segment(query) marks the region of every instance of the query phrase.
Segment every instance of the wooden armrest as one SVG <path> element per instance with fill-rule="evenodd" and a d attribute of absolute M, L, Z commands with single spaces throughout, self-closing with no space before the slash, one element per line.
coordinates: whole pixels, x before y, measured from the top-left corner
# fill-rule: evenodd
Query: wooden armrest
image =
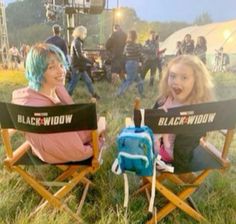
<path fill-rule="evenodd" d="M 101 158 L 102 151 L 103 150 L 99 149 L 99 142 L 97 142 L 99 135 L 101 138 L 103 134 L 104 136 L 106 129 L 106 121 L 105 117 L 99 117 L 98 122 L 98 126 L 96 131 L 92 131 L 93 147 L 93 155 L 92 165 L 95 171 L 99 166 L 99 165 Z"/>
<path fill-rule="evenodd" d="M 223 167 L 225 167 L 229 166 L 229 162 L 228 158 L 223 158 L 222 156 L 222 152 L 219 151 L 214 145 L 209 142 L 208 142 L 203 139 L 201 139 L 200 142 L 201 146 L 211 154 L 213 158 L 214 157 L 220 164 L 222 164 Z"/>
<path fill-rule="evenodd" d="M 8 131 L 10 138 L 16 133 L 17 133 L 17 130 L 15 129 L 8 129 Z"/>
<path fill-rule="evenodd" d="M 5 165 L 9 167 L 9 168 L 23 156 L 24 156 L 25 153 L 30 149 L 30 145 L 28 141 L 26 141 L 18 147 L 13 153 L 13 157 L 11 158 L 9 158 L 9 157 L 4 160 Z"/>

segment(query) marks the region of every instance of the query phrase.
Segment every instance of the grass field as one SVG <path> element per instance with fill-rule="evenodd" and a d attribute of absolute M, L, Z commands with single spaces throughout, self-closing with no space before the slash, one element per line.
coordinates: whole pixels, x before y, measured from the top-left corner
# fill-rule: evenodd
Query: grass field
<path fill-rule="evenodd" d="M 124 125 L 124 117 L 132 115 L 132 111 L 133 101 L 136 97 L 137 91 L 134 87 L 129 90 L 124 97 L 118 99 L 113 96 L 117 87 L 112 86 L 105 81 L 95 83 L 95 86 L 102 98 L 98 103 L 98 114 L 106 117 L 108 129 L 107 130 L 106 147 L 103 158 L 104 162 L 101 168 L 92 178 L 96 186 L 90 189 L 82 211 L 82 217 L 90 224 L 141 224 L 147 213 L 148 204 L 145 196 L 141 194 L 134 198 L 130 198 L 129 208 L 127 214 L 122 206 L 123 202 L 123 180 L 122 176 L 116 176 L 110 170 L 116 152 L 115 141 L 117 135 L 119 131 Z M 25 183 L 15 173 L 10 173 L 4 168 L 2 163 L 4 156 L 3 150 L 1 145 L 0 152 L 0 193 L 1 197 L 0 204 L 0 224 L 71 224 L 75 222 L 64 213 L 58 213 L 49 208 L 44 210 L 29 220 L 28 216 L 40 201 L 40 197 Z M 229 157 L 232 162 L 232 166 L 227 172 L 223 173 L 213 172 L 207 179 L 202 186 L 193 196 L 200 210 L 203 214 L 213 224 L 236 224 L 236 137 L 235 137 L 230 149 Z M 0 71 L 0 100 L 9 102 L 11 99 L 11 91 L 27 84 L 22 71 Z M 216 90 L 217 99 L 228 99 L 236 97 L 236 74 L 218 74 L 213 74 Z M 197 223 L 192 219 L 177 210 L 159 223 L 165 224 L 182 224 Z M 145 97 L 142 101 L 143 107 L 151 107 L 155 101 L 158 90 L 157 86 L 148 90 L 148 80 L 145 84 Z M 78 103 L 83 102 L 88 102 L 90 98 L 85 88 L 84 83 L 80 82 L 73 97 L 74 101 Z M 66 199 L 72 209 L 76 207 L 81 190 L 79 185 Z M 139 185 L 139 178 L 130 175 L 131 191 L 137 189 Z M 165 202 L 163 200 L 158 193 L 155 204 L 158 207 Z M 39 175 L 48 175 L 48 167 L 38 169 Z M 211 137 L 216 144 L 220 143 L 219 137 L 214 134 Z M 20 141 L 16 138 L 16 142 Z"/>

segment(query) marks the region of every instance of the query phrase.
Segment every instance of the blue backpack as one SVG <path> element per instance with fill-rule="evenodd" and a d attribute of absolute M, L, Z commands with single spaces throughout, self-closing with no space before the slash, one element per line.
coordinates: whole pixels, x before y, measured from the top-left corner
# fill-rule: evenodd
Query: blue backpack
<path fill-rule="evenodd" d="M 156 176 L 155 167 L 154 144 L 154 139 L 152 130 L 146 126 L 137 127 L 131 126 L 122 129 L 117 138 L 117 148 L 118 152 L 117 157 L 114 162 L 112 166 L 112 170 L 115 174 L 119 174 L 123 173 L 124 181 L 125 194 L 124 201 L 124 207 L 127 208 L 129 199 L 129 189 L 128 178 L 125 171 L 130 171 L 140 176 L 152 176 L 153 180 L 153 184 L 152 188 L 151 197 L 149 205 L 149 211 L 153 210 L 154 199 L 155 195 L 155 180 Z"/>
<path fill-rule="evenodd" d="M 117 174 L 124 173 L 122 172 L 129 171 L 134 172 L 140 176 L 153 176 L 153 164 L 155 159 L 154 152 L 154 142 L 153 133 L 151 129 L 146 126 L 137 127 L 131 126 L 129 127 L 123 128 L 117 138 L 117 146 L 118 154 L 113 166 L 112 170 Z"/>
<path fill-rule="evenodd" d="M 169 172 L 173 172 L 173 169 L 162 162 L 160 156 L 154 156 L 154 138 L 152 130 L 146 126 L 137 127 L 131 126 L 123 129 L 121 131 L 117 138 L 117 148 L 118 152 L 117 157 L 114 162 L 112 166 L 112 170 L 115 174 L 119 174 L 123 173 L 124 181 L 125 192 L 124 203 L 124 207 L 127 208 L 128 206 L 129 191 L 128 178 L 125 171 L 130 171 L 140 176 L 152 176 L 151 197 L 149 203 L 149 212 L 153 212 L 153 208 L 155 195 L 156 166 L 158 164 L 166 168 Z"/>

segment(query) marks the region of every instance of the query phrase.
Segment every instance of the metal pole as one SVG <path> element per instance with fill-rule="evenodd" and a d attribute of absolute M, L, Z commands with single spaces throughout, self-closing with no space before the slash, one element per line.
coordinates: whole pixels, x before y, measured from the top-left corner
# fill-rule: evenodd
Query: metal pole
<path fill-rule="evenodd" d="M 71 13 L 67 13 L 69 14 L 66 14 L 67 18 L 67 39 L 69 46 L 70 46 L 72 39 L 71 35 L 72 35 L 73 30 L 75 27 L 75 14 Z"/>
<path fill-rule="evenodd" d="M 6 67 L 8 66 L 9 56 L 8 52 L 9 50 L 8 34 L 7 29 L 6 16 L 5 12 L 5 8 L 4 1 L 2 0 L 0 0 L 0 60 L 3 64 L 5 68 Z"/>

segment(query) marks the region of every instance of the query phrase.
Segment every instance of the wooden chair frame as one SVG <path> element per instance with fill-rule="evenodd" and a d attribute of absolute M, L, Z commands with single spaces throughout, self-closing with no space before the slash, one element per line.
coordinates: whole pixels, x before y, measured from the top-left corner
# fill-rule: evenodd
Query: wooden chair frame
<path fill-rule="evenodd" d="M 98 130 L 92 130 L 92 139 L 93 157 L 89 164 L 84 164 L 80 162 L 76 163 L 54 164 L 48 164 L 44 162 L 42 165 L 47 165 L 56 166 L 61 172 L 59 176 L 52 181 L 48 182 L 42 182 L 32 175 L 27 172 L 27 165 L 17 163 L 28 153 L 32 156 L 30 144 L 25 140 L 18 148 L 14 149 L 12 145 L 12 139 L 13 135 L 19 131 L 11 129 L 1 129 L 1 136 L 3 140 L 3 144 L 6 155 L 6 157 L 4 160 L 4 164 L 10 172 L 17 172 L 36 192 L 40 194 L 43 199 L 39 206 L 32 212 L 30 216 L 35 214 L 49 204 L 53 207 L 60 211 L 65 211 L 72 217 L 80 223 L 84 223 L 83 219 L 79 215 L 83 205 L 90 185 L 94 185 L 86 176 L 94 173 L 98 170 L 100 166 L 101 154 L 102 150 L 99 150 L 99 137 Z M 64 203 L 62 199 L 79 183 L 83 183 L 84 188 L 78 208 L 76 212 L 74 212 Z M 58 191 L 54 193 L 50 191 L 52 186 L 60 187 Z M 106 118 L 102 117 L 102 122 L 105 126 L 105 119 Z"/>
<path fill-rule="evenodd" d="M 173 173 L 161 172 L 157 175 L 155 186 L 157 191 L 161 193 L 169 202 L 157 212 L 153 215 L 151 219 L 146 222 L 148 224 L 153 224 L 158 222 L 171 213 L 174 209 L 178 208 L 199 222 L 203 221 L 207 222 L 207 219 L 200 213 L 191 197 L 191 196 L 198 188 L 203 182 L 210 173 L 216 169 L 205 169 L 200 172 L 196 173 L 184 173 L 180 175 Z M 230 145 L 233 139 L 234 134 L 234 130 L 225 130 L 220 133 L 224 135 L 225 139 L 222 151 L 221 153 L 215 146 L 208 142 L 203 137 L 200 141 L 201 146 L 218 161 L 221 165 L 221 170 L 228 169 L 230 164 L 227 157 L 229 150 Z M 150 194 L 149 194 L 152 182 L 152 177 L 143 177 L 143 184 L 137 191 L 132 194 L 135 195 L 141 192 L 145 191 L 147 196 L 148 200 L 150 200 Z M 176 194 L 166 186 L 163 182 L 167 180 L 170 181 L 178 186 L 182 186 L 185 188 Z M 141 100 L 137 99 L 134 104 L 134 109 L 140 109 L 140 101 Z M 130 118 L 126 118 L 126 125 L 130 125 L 132 122 Z"/>

